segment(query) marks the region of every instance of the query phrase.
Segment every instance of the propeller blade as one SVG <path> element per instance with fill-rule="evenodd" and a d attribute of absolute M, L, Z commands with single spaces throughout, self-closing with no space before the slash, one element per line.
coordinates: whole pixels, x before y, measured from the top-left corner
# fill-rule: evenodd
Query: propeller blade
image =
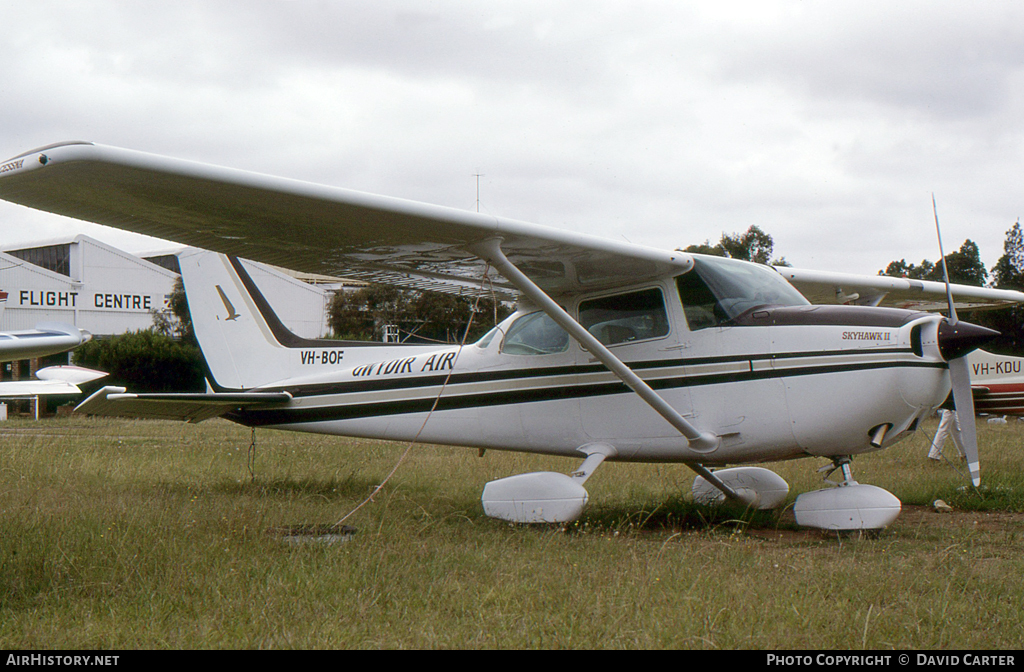
<path fill-rule="evenodd" d="M 932 193 L 933 209 L 949 312 L 947 319 L 939 327 L 939 347 L 941 353 L 948 363 L 957 423 L 972 482 L 975 487 L 980 486 L 980 466 L 978 453 L 975 414 L 967 354 L 995 336 L 998 332 L 960 321 L 956 313 L 945 255 L 943 247 L 935 197 Z"/>
<path fill-rule="evenodd" d="M 955 326 L 959 321 L 956 312 L 949 278 L 948 269 L 944 253 L 939 222 L 937 212 L 937 207 L 934 194 L 932 194 L 933 208 L 937 235 L 944 280 L 946 289 L 949 313 L 948 317 L 951 323 Z"/>
<path fill-rule="evenodd" d="M 954 403 L 963 446 L 972 482 L 975 487 L 980 486 L 980 473 L 974 405 L 970 379 L 968 362 L 966 357 L 959 357 L 949 362 L 949 368 L 952 385 Z"/>

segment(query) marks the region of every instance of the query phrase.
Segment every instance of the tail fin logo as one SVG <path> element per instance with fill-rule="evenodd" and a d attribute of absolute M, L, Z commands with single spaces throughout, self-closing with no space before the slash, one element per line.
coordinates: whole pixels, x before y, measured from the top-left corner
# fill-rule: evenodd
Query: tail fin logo
<path fill-rule="evenodd" d="M 219 284 L 215 286 L 222 301 L 228 313 L 228 317 L 225 317 L 226 321 L 231 321 L 236 320 L 241 315 L 236 312 L 234 307 Z"/>

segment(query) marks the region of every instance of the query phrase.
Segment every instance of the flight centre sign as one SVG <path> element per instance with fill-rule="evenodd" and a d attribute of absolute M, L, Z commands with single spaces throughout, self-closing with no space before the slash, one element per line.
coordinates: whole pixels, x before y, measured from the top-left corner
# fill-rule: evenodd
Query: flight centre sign
<path fill-rule="evenodd" d="M 151 295 L 102 292 L 84 293 L 86 292 L 23 289 L 18 291 L 18 307 L 60 308 L 88 308 L 150 312 L 158 301 Z M 166 301 L 161 298 L 159 304 L 162 310 Z M 81 303 L 84 297 L 85 303 Z"/>
<path fill-rule="evenodd" d="M 0 324 L 0 329 L 7 330 L 29 329 L 42 322 L 61 322 L 85 329 L 96 335 L 113 335 L 153 327 L 154 313 L 167 309 L 170 294 L 173 290 L 173 276 L 140 277 L 139 273 L 123 273 L 124 278 L 116 279 L 112 275 L 94 284 L 89 282 L 33 282 L 34 278 L 26 278 L 26 283 L 10 282 L 1 287 L 8 293 Z"/>

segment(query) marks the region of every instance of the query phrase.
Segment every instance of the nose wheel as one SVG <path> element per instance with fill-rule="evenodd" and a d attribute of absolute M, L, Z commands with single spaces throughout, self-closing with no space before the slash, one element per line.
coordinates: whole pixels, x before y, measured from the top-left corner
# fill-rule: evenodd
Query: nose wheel
<path fill-rule="evenodd" d="M 901 502 L 891 493 L 880 487 L 858 483 L 852 476 L 849 456 L 833 457 L 833 463 L 819 470 L 825 472 L 824 478 L 831 487 L 803 494 L 797 497 L 794 508 L 797 523 L 802 526 L 838 531 L 883 529 L 895 521 L 901 510 Z M 841 482 L 829 480 L 829 476 L 838 471 L 842 478 Z"/>

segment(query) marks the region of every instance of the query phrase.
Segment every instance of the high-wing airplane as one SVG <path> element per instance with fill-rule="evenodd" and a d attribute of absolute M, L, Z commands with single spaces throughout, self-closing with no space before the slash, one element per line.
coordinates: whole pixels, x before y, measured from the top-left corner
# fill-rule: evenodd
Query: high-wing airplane
<path fill-rule="evenodd" d="M 760 467 L 713 468 L 813 456 L 831 459 L 843 483 L 796 498 L 797 523 L 828 529 L 876 529 L 892 523 L 902 507 L 894 494 L 853 480 L 851 457 L 890 446 L 911 434 L 950 394 L 952 367 L 995 332 L 932 313 L 870 306 L 813 306 L 772 268 L 739 261 L 640 246 L 484 215 L 81 142 L 48 146 L 16 156 L 0 166 L 0 199 L 224 253 L 190 252 L 179 259 L 197 337 L 209 367 L 211 392 L 200 394 L 131 394 L 120 388 L 103 388 L 80 406 L 81 412 L 199 420 L 220 416 L 251 426 L 574 456 L 583 462 L 569 474 L 542 472 L 511 476 L 486 484 L 481 500 L 487 515 L 518 522 L 564 522 L 579 517 L 589 497 L 583 485 L 603 461 L 680 462 L 697 472 L 693 495 L 702 501 L 729 499 L 762 508 L 780 506 L 789 487 L 779 475 Z M 237 256 L 320 274 L 363 277 L 405 286 L 516 299 L 517 311 L 474 344 L 447 347 L 306 340 L 287 331 Z M 985 289 L 970 300 L 1021 302 L 1024 294 Z M 967 296 L 963 287 L 951 286 L 954 297 Z M 846 292 L 863 289 L 850 279 Z M 978 482 L 976 453 L 970 467 Z"/>
<path fill-rule="evenodd" d="M 0 332 L 0 361 L 4 362 L 45 356 L 70 350 L 90 340 L 93 336 L 85 330 L 64 323 L 41 323 L 31 330 Z M 78 384 L 99 378 L 107 374 L 80 367 L 64 366 L 53 366 L 36 371 L 37 380 L 0 381 L 0 398 L 12 398 L 50 395 L 79 394 Z M 0 315 L 7 296 L 6 292 L 0 291 Z"/>

